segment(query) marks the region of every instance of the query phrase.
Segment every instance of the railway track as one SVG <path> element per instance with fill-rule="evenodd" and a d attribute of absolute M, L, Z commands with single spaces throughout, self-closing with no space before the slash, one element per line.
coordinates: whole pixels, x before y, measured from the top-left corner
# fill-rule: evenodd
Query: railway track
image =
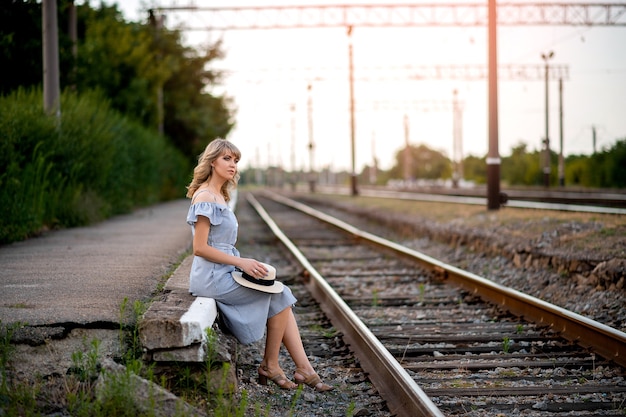
<path fill-rule="evenodd" d="M 309 273 L 307 286 L 335 327 L 339 329 L 393 413 L 399 416 L 484 415 L 623 415 L 626 411 L 626 370 L 626 336 L 622 333 L 551 305 L 499 286 L 428 257 L 368 234 L 291 200 L 264 192 L 248 200 Z M 520 319 L 510 311 L 527 318 Z"/>

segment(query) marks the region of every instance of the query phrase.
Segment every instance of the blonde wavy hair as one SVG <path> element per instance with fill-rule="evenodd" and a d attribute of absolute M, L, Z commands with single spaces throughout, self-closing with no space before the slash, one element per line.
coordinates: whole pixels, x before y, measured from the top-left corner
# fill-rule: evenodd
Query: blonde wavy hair
<path fill-rule="evenodd" d="M 224 139 L 213 139 L 207 146 L 203 152 L 199 156 L 197 165 L 194 169 L 192 182 L 187 187 L 187 192 L 186 197 L 191 198 L 200 186 L 211 178 L 213 171 L 212 163 L 221 156 L 227 153 L 232 154 L 236 159 L 241 159 L 241 152 L 234 144 Z M 230 191 L 236 188 L 240 175 L 237 170 L 236 176 L 224 183 L 220 191 L 226 202 L 230 202 Z"/>

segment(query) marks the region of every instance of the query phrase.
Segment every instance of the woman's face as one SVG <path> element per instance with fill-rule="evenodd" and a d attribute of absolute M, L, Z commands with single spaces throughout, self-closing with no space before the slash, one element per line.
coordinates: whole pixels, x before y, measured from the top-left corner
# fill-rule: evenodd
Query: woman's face
<path fill-rule="evenodd" d="M 236 175 L 237 171 L 237 166 L 239 159 L 228 150 L 221 155 L 212 163 L 214 174 L 220 177 L 225 180 L 230 180 Z"/>

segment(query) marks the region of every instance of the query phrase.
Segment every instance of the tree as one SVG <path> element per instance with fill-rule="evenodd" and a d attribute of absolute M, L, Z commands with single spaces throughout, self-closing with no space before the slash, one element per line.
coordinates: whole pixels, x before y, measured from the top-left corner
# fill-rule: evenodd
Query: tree
<path fill-rule="evenodd" d="M 230 101 L 224 97 L 211 95 L 210 88 L 220 80 L 219 73 L 207 69 L 208 63 L 222 56 L 219 43 L 208 46 L 202 52 L 182 45 L 181 33 L 160 27 L 154 20 L 149 24 L 131 24 L 119 21 L 116 9 L 103 8 L 97 11 L 86 10 L 86 32 L 80 54 L 81 60 L 79 67 L 84 71 L 76 76 L 80 82 L 92 87 L 105 88 L 107 96 L 112 97 L 114 107 L 137 118 L 146 125 L 157 128 L 162 124 L 165 135 L 169 137 L 177 148 L 194 161 L 197 156 L 212 139 L 226 136 L 233 126 Z"/>
<path fill-rule="evenodd" d="M 571 155 L 566 158 L 565 163 L 565 183 L 568 185 L 591 186 L 592 180 L 590 170 L 590 157 L 583 155 Z"/>
<path fill-rule="evenodd" d="M 179 48 L 171 39 L 165 38 L 161 43 L 161 49 L 164 55 L 169 57 L 178 63 L 173 72 L 163 85 L 164 92 L 165 132 L 179 149 L 194 159 L 202 152 L 210 140 L 219 137 L 225 137 L 233 126 L 231 111 L 232 103 L 228 98 L 221 96 L 216 96 L 207 91 L 219 81 L 220 74 L 206 69 L 207 63 L 222 56 L 219 43 L 209 47 L 201 54 L 188 48 Z"/>
<path fill-rule="evenodd" d="M 409 173 L 411 179 L 428 179 L 430 180 L 451 178 L 452 169 L 450 160 L 442 153 L 431 149 L 422 144 L 416 147 L 409 144 L 409 156 L 408 160 L 409 166 L 405 167 L 405 148 L 400 150 L 396 154 L 396 164 L 391 170 L 391 178 L 404 178 L 405 172 Z"/>
<path fill-rule="evenodd" d="M 468 181 L 472 181 L 478 184 L 486 184 L 487 172 L 486 157 L 479 157 L 470 155 L 463 159 L 463 169 L 464 179 Z"/>
<path fill-rule="evenodd" d="M 127 23 L 116 6 L 101 5 L 96 10 L 87 3 L 77 7 L 78 54 L 74 58 L 72 45 L 65 30 L 59 30 L 59 48 L 62 88 L 71 88 L 82 94 L 95 90 L 110 100 L 112 107 L 145 126 L 157 130 L 162 124 L 165 133 L 177 147 L 192 159 L 214 138 L 226 136 L 233 126 L 231 104 L 228 98 L 211 94 L 210 88 L 219 81 L 219 73 L 208 69 L 208 63 L 221 57 L 220 44 L 213 45 L 200 52 L 184 46 L 179 32 L 157 27 L 148 23 Z M 10 75 L 0 78 L 0 93 L 5 94 L 21 87 L 41 86 L 42 82 L 41 4 L 34 0 L 14 1 L 0 9 L 0 66 Z M 68 24 L 67 11 L 71 0 L 59 0 L 59 28 L 66 28 Z"/>
<path fill-rule="evenodd" d="M 111 7 L 102 6 L 98 11 L 85 5 L 78 8 L 78 16 L 80 23 L 78 53 L 74 82 L 79 92 L 96 89 L 102 91 L 106 97 L 110 98 L 113 107 L 123 113 L 137 120 L 146 126 L 157 127 L 157 99 L 155 87 L 171 75 L 170 62 L 158 59 L 153 44 L 153 35 L 147 25 L 129 24 L 123 21 L 115 6 Z"/>
<path fill-rule="evenodd" d="M 541 154 L 536 151 L 528 153 L 526 149 L 526 144 L 522 143 L 513 148 L 510 156 L 502 158 L 501 173 L 502 180 L 509 185 L 538 185 L 542 183 L 543 178 L 542 169 L 540 165 L 541 161 Z"/>
<path fill-rule="evenodd" d="M 611 148 L 605 149 L 601 152 L 591 155 L 591 164 L 592 186 L 597 187 L 626 187 L 626 139 L 615 142 Z"/>
<path fill-rule="evenodd" d="M 5 0 L 0 8 L 0 66 L 4 75 L 0 79 L 0 94 L 5 95 L 22 87 L 28 88 L 42 85 L 43 76 L 42 39 L 42 8 L 41 1 L 31 0 Z M 59 63 L 61 76 L 68 73 L 74 63 L 71 53 L 71 42 L 66 32 L 60 29 L 59 34 Z M 67 0 L 59 0 L 58 15 L 59 27 L 67 28 Z"/>

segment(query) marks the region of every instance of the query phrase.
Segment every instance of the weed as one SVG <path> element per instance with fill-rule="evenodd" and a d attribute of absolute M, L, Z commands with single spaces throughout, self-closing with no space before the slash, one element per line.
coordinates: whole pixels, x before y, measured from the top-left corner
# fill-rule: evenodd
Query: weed
<path fill-rule="evenodd" d="M 38 415 L 36 398 L 39 393 L 39 387 L 35 386 L 30 386 L 26 384 L 10 382 L 7 386 L 8 391 L 0 391 L 0 414 L 3 416 L 34 416 Z"/>
<path fill-rule="evenodd" d="M 592 353 L 591 355 L 593 366 L 593 371 L 592 376 L 593 374 L 593 380 L 597 379 L 596 378 L 596 365 L 595 360 L 596 358 L 595 353 Z"/>
<path fill-rule="evenodd" d="M 38 394 L 38 387 L 23 384 L 14 382 L 9 373 L 9 362 L 14 351 L 14 347 L 11 343 L 12 338 L 15 331 L 24 326 L 22 323 L 16 323 L 9 325 L 3 325 L 0 320 L 0 415 L 33 415 L 36 408 L 36 397 Z"/>
<path fill-rule="evenodd" d="M 303 386 L 301 384 L 297 389 L 295 393 L 292 398 L 289 414 L 290 417 L 294 416 L 294 412 L 296 408 L 297 404 L 298 401 L 302 394 L 303 390 Z"/>
<path fill-rule="evenodd" d="M 510 349 L 512 346 L 513 341 L 507 336 L 506 336 L 504 337 L 503 338 L 503 351 L 505 354 L 509 353 Z"/>
<path fill-rule="evenodd" d="M 514 370 L 502 370 L 497 373 L 501 376 L 511 378 L 516 376 L 517 374 L 518 373 Z"/>
<path fill-rule="evenodd" d="M 372 306 L 374 307 L 378 306 L 380 302 L 378 297 L 379 291 L 378 289 L 373 289 L 372 292 Z"/>
<path fill-rule="evenodd" d="M 519 334 L 523 333 L 524 328 L 523 324 L 518 324 L 516 328 L 516 333 Z"/>
<path fill-rule="evenodd" d="M 128 304 L 129 302 L 128 298 L 124 298 L 120 307 L 119 314 L 119 343 L 123 351 L 121 352 L 124 363 L 133 361 L 141 356 L 142 352 L 142 348 L 139 337 L 139 329 L 136 323 L 138 323 L 141 317 L 145 312 L 147 308 L 146 304 L 138 300 L 134 302 L 132 307 L 131 316 L 127 317 Z M 127 332 L 125 321 L 129 321 L 133 324 Z"/>
<path fill-rule="evenodd" d="M 0 319 L 0 378 L 2 379 L 0 382 L 0 392 L 6 392 L 7 376 L 6 371 L 10 357 L 14 350 L 14 346 L 11 344 L 11 340 L 16 329 L 24 326 L 20 323 L 9 325 L 3 325 Z"/>
<path fill-rule="evenodd" d="M 420 299 L 423 303 L 424 300 L 425 294 L 425 285 L 424 283 L 420 283 L 419 286 L 419 291 Z"/>
<path fill-rule="evenodd" d="M 408 340 L 404 350 L 401 358 L 399 362 L 402 364 L 403 363 L 404 363 L 405 356 L 411 342 L 412 337 L 409 337 L 409 340 Z"/>
<path fill-rule="evenodd" d="M 599 233 L 601 236 L 605 237 L 609 237 L 614 236 L 618 233 L 617 229 L 613 228 L 602 228 Z"/>
<path fill-rule="evenodd" d="M 205 332 L 207 341 L 206 340 L 207 345 L 206 366 L 208 370 L 212 370 L 213 364 L 217 358 L 218 352 L 218 346 L 219 342 L 217 333 L 212 327 L 208 327 Z"/>
<path fill-rule="evenodd" d="M 327 328 L 324 327 L 318 324 L 316 324 L 309 326 L 310 330 L 320 334 L 324 337 L 329 339 L 332 338 L 336 337 L 339 332 L 338 330 L 333 327 Z"/>
<path fill-rule="evenodd" d="M 160 278 L 159 278 L 154 294 L 160 294 L 164 291 L 165 286 L 169 279 L 174 273 L 186 258 L 193 252 L 189 249 L 184 252 L 180 254 L 178 258 Z"/>
<path fill-rule="evenodd" d="M 353 417 L 355 409 L 356 409 L 356 404 L 353 402 L 351 402 L 346 410 L 346 417 Z"/>
<path fill-rule="evenodd" d="M 471 382 L 463 380 L 458 380 L 458 379 L 451 382 L 450 385 L 453 388 L 468 388 L 473 387 L 473 384 Z"/>
<path fill-rule="evenodd" d="M 77 376 L 78 380 L 82 382 L 95 381 L 100 373 L 100 365 L 98 360 L 100 341 L 94 338 L 91 343 L 91 347 L 87 353 L 80 351 L 73 352 L 71 356 L 72 362 L 72 366 L 68 372 Z M 83 340 L 84 347 L 87 349 L 86 344 L 86 340 Z"/>
<path fill-rule="evenodd" d="M 136 394 L 138 387 L 137 383 L 134 377 L 135 373 L 129 368 L 125 368 L 124 372 L 112 372 L 102 371 L 106 375 L 99 382 L 98 388 L 90 384 L 84 384 L 78 392 L 70 396 L 69 407 L 70 415 L 81 416 L 117 416 L 128 417 L 153 415 L 154 413 L 150 411 L 154 406 L 149 399 L 147 400 L 139 401 Z"/>
<path fill-rule="evenodd" d="M 6 307 L 13 308 L 23 309 L 29 308 L 31 307 L 27 304 L 23 303 L 14 303 L 16 304 L 11 304 Z"/>

